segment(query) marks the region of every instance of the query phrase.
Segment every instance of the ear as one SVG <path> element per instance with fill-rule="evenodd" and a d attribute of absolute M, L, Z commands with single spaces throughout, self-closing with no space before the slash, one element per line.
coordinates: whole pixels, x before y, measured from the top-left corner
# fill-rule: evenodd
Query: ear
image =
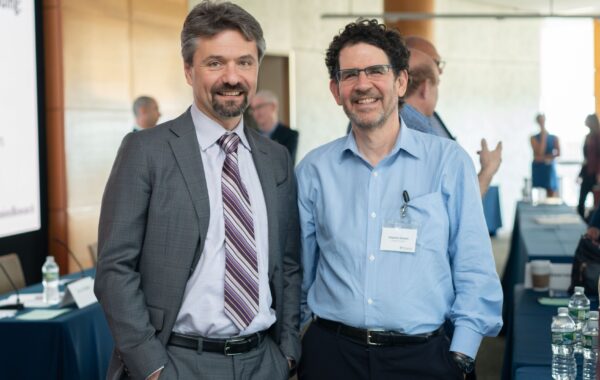
<path fill-rule="evenodd" d="M 187 83 L 191 86 L 193 85 L 193 66 L 191 66 L 184 62 L 184 71 Z"/>
<path fill-rule="evenodd" d="M 340 105 L 342 105 L 341 99 L 340 98 L 339 85 L 337 81 L 333 79 L 331 79 L 329 84 L 330 90 L 335 99 L 337 104 Z"/>
<path fill-rule="evenodd" d="M 421 99 L 427 99 L 429 95 L 430 91 L 430 83 L 427 79 L 422 82 L 417 91 L 418 94 Z"/>
<path fill-rule="evenodd" d="M 397 89 L 398 98 L 399 97 L 403 97 L 405 94 L 407 89 L 408 81 L 408 74 L 407 70 L 401 70 L 397 77 L 395 81 L 395 85 Z"/>

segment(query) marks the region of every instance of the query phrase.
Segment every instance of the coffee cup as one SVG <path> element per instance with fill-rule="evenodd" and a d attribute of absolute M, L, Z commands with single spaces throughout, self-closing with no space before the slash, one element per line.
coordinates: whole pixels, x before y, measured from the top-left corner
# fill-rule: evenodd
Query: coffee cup
<path fill-rule="evenodd" d="M 532 284 L 533 290 L 538 291 L 547 291 L 549 286 L 551 270 L 551 262 L 548 260 L 531 260 L 530 264 L 532 279 Z"/>

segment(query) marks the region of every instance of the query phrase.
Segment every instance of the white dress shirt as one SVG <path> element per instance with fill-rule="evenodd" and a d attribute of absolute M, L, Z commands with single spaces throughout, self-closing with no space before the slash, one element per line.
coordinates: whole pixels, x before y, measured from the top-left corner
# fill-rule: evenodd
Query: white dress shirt
<path fill-rule="evenodd" d="M 228 131 L 205 115 L 193 103 L 191 113 L 199 145 L 208 191 L 210 207 L 210 220 L 203 250 L 196 269 L 188 281 L 180 310 L 173 330 L 179 333 L 214 338 L 223 338 L 240 335 L 246 335 L 267 329 L 276 321 L 275 311 L 271 308 L 272 298 L 268 283 L 268 221 L 265 201 L 260 181 L 252 157 L 249 144 L 244 132 L 243 119 L 233 131 L 241 138 L 238 148 L 238 162 L 241 178 L 250 196 L 258 260 L 259 286 L 259 311 L 248 327 L 241 332 L 224 313 L 225 241 L 225 233 L 221 184 L 221 172 L 226 155 L 216 141 Z"/>

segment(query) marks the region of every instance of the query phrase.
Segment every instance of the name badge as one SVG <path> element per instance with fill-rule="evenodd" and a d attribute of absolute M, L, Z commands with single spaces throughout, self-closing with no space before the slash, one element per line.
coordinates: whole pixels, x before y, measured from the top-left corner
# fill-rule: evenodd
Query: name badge
<path fill-rule="evenodd" d="M 388 227 L 384 226 L 382 230 L 380 250 L 385 251 L 389 251 L 410 253 L 414 253 L 416 250 L 417 232 L 417 228 L 395 227 Z"/>

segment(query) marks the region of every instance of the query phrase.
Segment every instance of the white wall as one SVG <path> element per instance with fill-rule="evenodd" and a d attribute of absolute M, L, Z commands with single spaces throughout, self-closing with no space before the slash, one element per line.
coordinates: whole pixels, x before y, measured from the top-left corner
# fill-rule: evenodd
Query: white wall
<path fill-rule="evenodd" d="M 521 198 L 522 178 L 530 176 L 532 155 L 529 140 L 530 135 L 535 132 L 533 118 L 539 107 L 540 91 L 540 20 L 531 20 L 456 19 L 458 20 L 436 20 L 435 27 L 436 45 L 447 65 L 441 78 L 440 95 L 437 109 L 450 130 L 471 156 L 479 169 L 478 151 L 480 147 L 480 139 L 485 138 L 494 146 L 499 141 L 503 142 L 503 163 L 492 183 L 500 186 L 504 230 L 512 229 L 516 201 Z M 441 13 L 460 12 L 503 12 L 507 9 L 490 6 L 478 6 L 473 2 L 461 0 L 437 0 L 436 11 Z"/>

